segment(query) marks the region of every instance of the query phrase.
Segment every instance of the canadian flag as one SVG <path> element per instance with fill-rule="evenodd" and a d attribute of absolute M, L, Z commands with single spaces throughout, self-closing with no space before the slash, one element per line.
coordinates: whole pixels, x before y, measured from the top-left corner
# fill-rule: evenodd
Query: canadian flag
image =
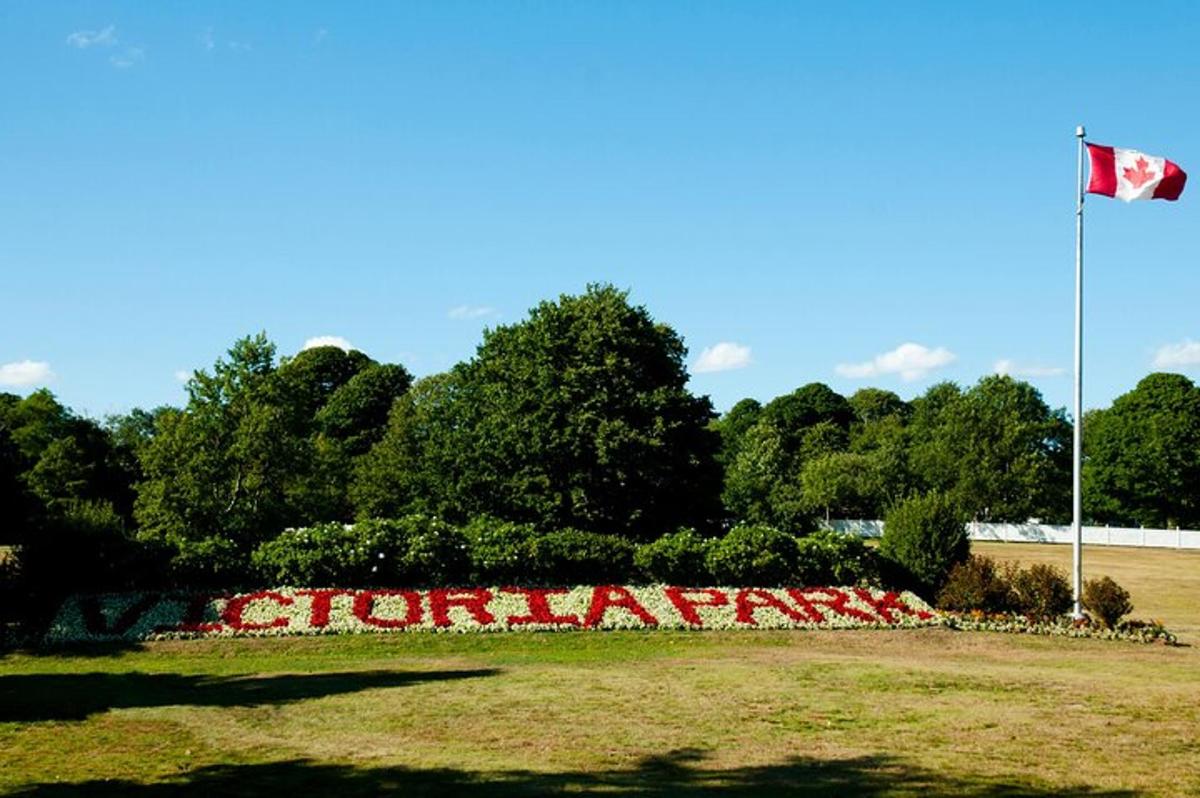
<path fill-rule="evenodd" d="M 1125 201 L 1156 199 L 1176 200 L 1183 191 L 1187 176 L 1176 164 L 1164 158 L 1147 155 L 1138 151 L 1087 143 L 1092 168 L 1087 192 L 1118 198 Z"/>

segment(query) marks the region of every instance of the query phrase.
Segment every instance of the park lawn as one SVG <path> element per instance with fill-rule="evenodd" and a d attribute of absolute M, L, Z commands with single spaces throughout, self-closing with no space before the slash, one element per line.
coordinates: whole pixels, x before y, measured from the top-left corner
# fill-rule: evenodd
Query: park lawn
<path fill-rule="evenodd" d="M 1130 591 L 1135 617 L 1162 620 L 1172 631 L 1200 642 L 1200 550 L 1185 550 L 1085 545 L 1083 549 L 1084 580 L 1109 575 Z M 972 552 L 990 556 L 998 560 L 1014 560 L 1024 564 L 1047 563 L 1061 567 L 1069 576 L 1072 566 L 1072 547 L 1068 545 L 1028 543 L 984 543 L 974 542 Z"/>
<path fill-rule="evenodd" d="M 10 654 L 0 659 L 0 791 L 37 795 L 254 795 L 291 790 L 304 795 L 664 795 L 973 796 L 1008 795 L 1200 795 L 1200 648 L 920 629 L 875 631 L 518 633 L 484 635 L 410 634 L 159 642 L 125 648 Z M 1111 574 L 1170 622 L 1199 629 L 1200 590 L 1192 557 L 1126 550 L 1111 562 Z M 1183 596 L 1160 598 L 1151 584 L 1163 569 Z"/>

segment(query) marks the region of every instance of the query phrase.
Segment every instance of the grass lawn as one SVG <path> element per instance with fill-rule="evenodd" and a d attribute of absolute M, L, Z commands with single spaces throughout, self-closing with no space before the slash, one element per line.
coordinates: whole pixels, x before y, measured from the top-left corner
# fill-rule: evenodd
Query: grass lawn
<path fill-rule="evenodd" d="M 760 632 L 639 632 L 467 635 L 432 634 L 186 641 L 48 655 L 15 652 L 0 658 L 0 791 L 34 795 L 253 795 L 291 790 L 297 795 L 617 795 L 1015 796 L 1200 794 L 1200 648 L 924 630 L 900 631 Z M 1200 631 L 1200 556 L 1191 553 L 1088 549 L 1089 562 L 1128 586 L 1142 615 L 1158 615 L 1175 628 Z M 975 550 L 1030 561 L 1071 555 L 1062 547 L 991 544 Z"/>

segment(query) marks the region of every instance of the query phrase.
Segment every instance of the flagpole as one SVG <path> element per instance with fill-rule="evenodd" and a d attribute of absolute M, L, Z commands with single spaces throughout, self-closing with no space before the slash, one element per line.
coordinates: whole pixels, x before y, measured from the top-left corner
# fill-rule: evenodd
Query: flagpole
<path fill-rule="evenodd" d="M 1082 432 L 1082 276 L 1083 246 L 1083 215 L 1085 192 L 1083 178 L 1085 137 L 1086 133 L 1084 126 L 1080 125 L 1076 129 L 1078 148 L 1076 223 L 1075 316 L 1074 389 L 1073 472 L 1073 615 L 1076 620 L 1083 617 L 1081 601 L 1082 569 L 1082 493 L 1081 488 Z"/>

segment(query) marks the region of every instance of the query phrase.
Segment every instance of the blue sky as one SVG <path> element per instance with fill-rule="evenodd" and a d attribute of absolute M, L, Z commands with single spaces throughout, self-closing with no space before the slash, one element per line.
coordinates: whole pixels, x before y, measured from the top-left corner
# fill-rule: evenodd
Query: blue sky
<path fill-rule="evenodd" d="M 1034 382 L 1055 407 L 1070 402 L 1074 232 L 1075 124 L 1087 123 L 1092 140 L 1165 156 L 1200 171 L 1199 12 L 1193 4 L 613 2 L 323 4 L 26 2 L 0 5 L 0 389 L 24 392 L 46 383 L 68 404 L 93 415 L 184 400 L 178 373 L 208 366 L 239 336 L 265 329 L 287 355 L 315 336 L 339 336 L 379 360 L 399 361 L 421 376 L 471 356 L 485 326 L 518 321 L 535 302 L 600 281 L 616 283 L 686 337 L 694 387 L 724 409 L 746 395 L 766 399 L 818 379 L 845 393 L 874 384 L 910 397 L 943 378 L 968 384 L 1001 366 Z M 1088 200 L 1085 405 L 1105 405 L 1160 363 L 1200 378 L 1197 185 L 1177 203 Z"/>

